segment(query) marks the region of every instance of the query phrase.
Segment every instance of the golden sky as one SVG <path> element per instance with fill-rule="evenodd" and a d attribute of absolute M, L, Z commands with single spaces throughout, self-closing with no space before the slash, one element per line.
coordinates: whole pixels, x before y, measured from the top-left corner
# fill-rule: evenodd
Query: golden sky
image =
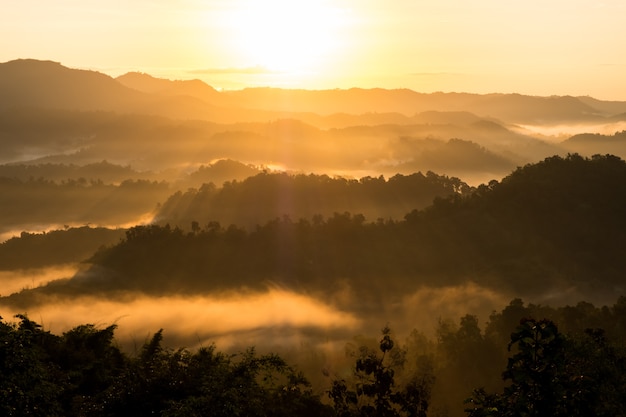
<path fill-rule="evenodd" d="M 199 78 L 218 88 L 238 88 L 261 85 L 319 89 L 359 87 L 410 88 L 418 91 L 508 92 L 539 95 L 589 95 L 602 99 L 626 100 L 626 1 L 622 0 L 320 0 L 54 0 L 0 0 L 0 62 L 21 58 L 49 59 L 70 67 L 98 70 L 114 76 L 130 71 L 143 71 L 156 76 L 180 79 Z"/>

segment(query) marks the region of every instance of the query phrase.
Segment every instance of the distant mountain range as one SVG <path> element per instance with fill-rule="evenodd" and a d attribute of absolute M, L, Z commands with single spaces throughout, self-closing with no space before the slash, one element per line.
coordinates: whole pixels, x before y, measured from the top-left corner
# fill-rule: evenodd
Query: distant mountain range
<path fill-rule="evenodd" d="M 129 73 L 115 78 L 93 71 L 71 69 L 54 62 L 25 59 L 0 64 L 0 108 L 19 106 L 40 107 L 73 110 L 98 110 L 141 113 L 206 120 L 221 123 L 240 121 L 264 121 L 280 116 L 313 113 L 320 116 L 336 115 L 341 113 L 371 116 L 375 114 L 397 113 L 410 118 L 425 111 L 450 112 L 468 111 L 482 118 L 498 119 L 506 123 L 562 123 L 598 121 L 609 117 L 622 116 L 626 111 L 626 102 L 607 102 L 584 97 L 555 96 L 539 97 L 514 94 L 420 93 L 405 89 L 394 90 L 374 89 L 322 90 L 291 90 L 275 88 L 256 88 L 220 92 L 199 80 L 177 81 L 158 79 L 143 73 Z"/>
<path fill-rule="evenodd" d="M 501 179 L 519 167 L 554 156 L 612 154 L 626 159 L 626 102 L 603 101 L 588 97 L 539 97 L 514 94 L 420 93 L 405 89 L 292 90 L 275 88 L 255 88 L 221 92 L 199 80 L 173 81 L 133 72 L 114 78 L 98 72 L 67 68 L 56 62 L 26 59 L 0 63 L 0 186 L 7 196 L 0 225 L 0 234 L 52 225 L 125 225 L 147 217 L 176 192 L 186 193 L 212 182 L 218 189 L 225 181 L 240 180 L 263 171 L 280 171 L 356 179 L 432 173 L 457 179 L 474 186 Z M 558 126 L 566 126 L 567 136 Z M 68 205 L 76 209 L 69 214 Z"/>

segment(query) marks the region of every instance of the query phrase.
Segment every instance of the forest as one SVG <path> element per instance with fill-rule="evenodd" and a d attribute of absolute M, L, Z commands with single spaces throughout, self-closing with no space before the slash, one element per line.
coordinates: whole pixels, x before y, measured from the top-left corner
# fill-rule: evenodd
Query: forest
<path fill-rule="evenodd" d="M 483 329 L 476 316 L 465 315 L 457 322 L 440 321 L 435 338 L 429 338 L 415 329 L 404 341 L 398 341 L 390 328 L 385 326 L 380 337 L 358 337 L 346 345 L 346 362 L 339 368 L 317 370 L 327 379 L 325 391 L 314 390 L 306 374 L 277 354 L 257 352 L 254 347 L 235 353 L 220 352 L 214 344 L 193 350 L 182 347 L 173 349 L 163 345 L 163 329 L 159 330 L 132 353 L 121 351 L 115 340 L 116 325 L 102 327 L 84 323 L 57 336 L 24 315 L 16 315 L 17 321 L 0 321 L 0 411 L 7 416 L 202 416 L 207 414 L 221 416 L 439 416 L 458 415 L 463 409 L 467 416 L 617 416 L 624 415 L 626 380 L 626 297 L 620 297 L 614 305 L 598 308 L 587 302 L 555 309 L 514 299 L 502 311 L 492 313 Z"/>
<path fill-rule="evenodd" d="M 626 226 L 626 102 L 567 96 L 540 97 L 515 94 L 421 93 L 404 89 L 293 90 L 278 88 L 216 89 L 199 80 L 173 81 L 133 72 L 114 78 L 95 71 L 72 69 L 51 61 L 17 60 L 0 65 L 0 416 L 228 415 L 403 416 L 625 416 L 624 402 Z"/>
<path fill-rule="evenodd" d="M 90 258 L 86 269 L 71 277 L 1 297 L 3 305 L 26 311 L 54 300 L 93 296 L 124 300 L 142 294 L 154 297 L 188 296 L 236 291 L 265 292 L 269 285 L 331 301 L 348 284 L 354 299 L 340 308 L 370 322 L 361 332 L 383 327 L 382 339 L 362 332 L 346 343 L 348 329 L 336 329 L 333 340 L 344 343 L 345 357 L 319 352 L 314 345 L 295 351 L 277 343 L 279 354 L 264 346 L 220 352 L 215 344 L 185 348 L 164 346 L 162 329 L 134 350 L 122 347 L 113 336 L 118 325 L 82 324 L 57 336 L 20 313 L 18 322 L 3 321 L 3 401 L 7 415 L 37 415 L 37 407 L 64 415 L 201 415 L 220 406 L 224 415 L 409 415 L 413 416 L 564 415 L 621 415 L 625 405 L 619 393 L 624 389 L 626 302 L 621 296 L 611 305 L 609 300 L 623 290 L 623 254 L 625 201 L 626 161 L 609 155 L 586 158 L 574 154 L 520 167 L 504 179 L 474 188 L 455 180 L 433 174 L 350 181 L 325 177 L 262 173 L 248 179 L 174 195 L 162 208 L 173 224 L 151 224 L 115 231 L 97 231 L 110 243 L 100 246 Z M 385 201 L 405 195 L 398 190 L 430 188 L 440 195 L 430 205 L 409 211 L 403 218 L 371 218 L 347 212 L 296 218 L 285 215 L 252 227 L 223 224 L 174 216 L 174 207 L 186 207 L 185 213 L 200 213 L 203 206 L 218 214 L 221 206 L 247 208 L 254 201 L 262 214 L 264 201 L 276 202 L 281 193 L 290 197 L 292 208 L 308 201 L 344 201 Z M 448 289 L 469 280 L 485 289 L 532 299 L 567 288 L 567 297 L 558 308 L 514 298 L 501 312 L 492 311 L 486 323 L 470 312 L 457 318 L 439 317 L 434 332 L 409 317 L 396 332 L 385 325 L 405 295 L 424 287 Z M 97 229 L 86 227 L 38 235 L 27 233 L 0 246 L 3 262 L 33 251 L 33 244 L 62 248 L 57 242 L 92 238 Z M 64 258 L 61 252 L 51 252 L 49 261 Z M 15 350 L 20 343 L 29 350 Z M 35 377 L 37 384 L 24 386 Z"/>
<path fill-rule="evenodd" d="M 389 301 L 423 286 L 459 285 L 468 280 L 487 288 L 522 297 L 534 297 L 566 288 L 571 295 L 602 302 L 623 290 L 623 273 L 626 260 L 620 243 L 626 239 L 626 224 L 623 216 L 626 206 L 626 162 L 612 155 L 584 158 L 575 154 L 563 158 L 555 157 L 519 168 L 500 182 L 493 181 L 470 192 L 469 186 L 431 174 L 347 182 L 312 176 L 290 178 L 283 174 L 261 174 L 238 183 L 226 183 L 222 189 L 207 187 L 172 197 L 162 208 L 164 218 L 183 219 L 208 207 L 203 221 L 191 220 L 186 224 L 154 224 L 130 227 L 118 243 L 100 248 L 88 261 L 93 267 L 75 277 L 4 297 L 1 301 L 24 306 L 37 301 L 37 295 L 83 295 L 95 292 L 135 291 L 153 295 L 178 293 L 187 294 L 242 288 L 260 290 L 270 282 L 295 290 L 330 295 L 345 281 L 360 299 L 371 299 L 372 294 Z M 280 212 L 270 204 L 287 204 L 287 209 L 299 214 L 298 207 L 321 210 L 318 201 L 363 205 L 368 195 L 373 207 L 402 207 L 401 196 L 413 196 L 405 205 L 415 205 L 420 196 L 410 192 L 414 186 L 428 196 L 439 195 L 430 206 L 407 212 L 402 220 L 386 216 L 368 220 L 362 213 L 337 212 L 327 217 L 321 214 L 292 219 L 287 213 L 249 228 L 208 219 L 223 208 L 231 208 L 230 215 L 244 220 L 250 211 L 261 218 L 263 213 Z M 183 206 L 182 200 L 188 201 L 184 214 L 176 216 L 172 206 Z M 10 250 L 11 240 L 0 249 Z"/>

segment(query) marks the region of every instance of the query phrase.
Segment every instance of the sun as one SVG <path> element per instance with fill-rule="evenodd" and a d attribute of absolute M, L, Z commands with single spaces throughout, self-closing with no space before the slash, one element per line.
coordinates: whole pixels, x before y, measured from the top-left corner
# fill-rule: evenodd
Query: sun
<path fill-rule="evenodd" d="M 329 61 L 341 45 L 339 30 L 345 19 L 342 10 L 332 6 L 331 2 L 319 0 L 241 0 L 232 14 L 230 23 L 232 40 L 236 53 L 247 65 L 262 67 L 272 71 L 284 72 L 305 71 L 315 71 Z"/>

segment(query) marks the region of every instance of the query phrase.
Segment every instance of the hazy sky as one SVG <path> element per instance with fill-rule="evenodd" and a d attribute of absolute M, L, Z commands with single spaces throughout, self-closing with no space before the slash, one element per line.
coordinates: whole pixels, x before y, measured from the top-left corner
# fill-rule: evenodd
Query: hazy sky
<path fill-rule="evenodd" d="M 542 95 L 591 95 L 598 98 L 626 100 L 626 0 L 334 0 L 132 0 L 0 0 L 0 62 L 21 58 L 50 59 L 71 67 L 93 69 L 115 76 L 133 70 L 171 78 L 200 78 L 212 85 L 223 88 L 264 85 L 310 88 L 384 87 L 388 88 L 405 87 L 421 91 L 515 92 Z"/>

